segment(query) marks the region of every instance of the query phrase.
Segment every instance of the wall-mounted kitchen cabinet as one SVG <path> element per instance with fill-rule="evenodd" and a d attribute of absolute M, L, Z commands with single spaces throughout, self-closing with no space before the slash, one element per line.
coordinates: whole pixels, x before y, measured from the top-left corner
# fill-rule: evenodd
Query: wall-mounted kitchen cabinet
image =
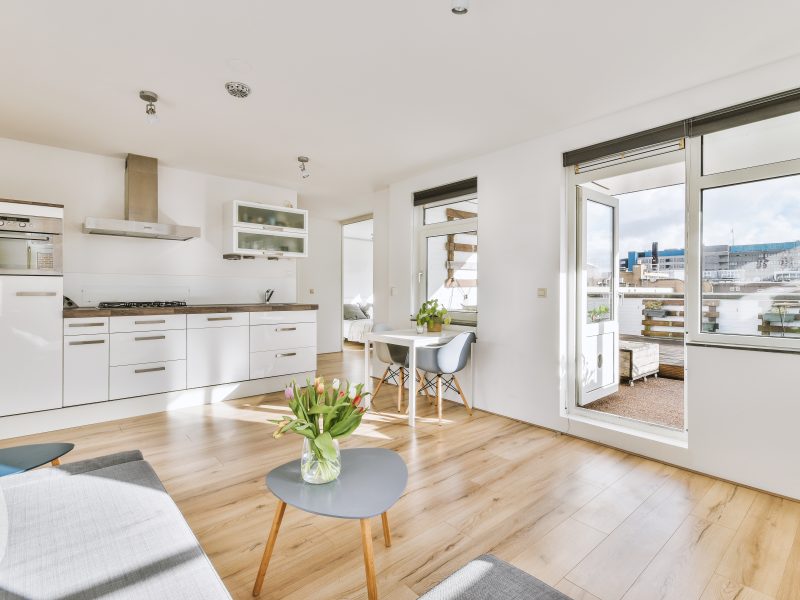
<path fill-rule="evenodd" d="M 224 257 L 230 259 L 263 257 L 274 258 L 300 258 L 308 256 L 308 212 L 300 209 L 279 207 L 249 202 L 235 201 L 225 208 L 224 229 Z"/>

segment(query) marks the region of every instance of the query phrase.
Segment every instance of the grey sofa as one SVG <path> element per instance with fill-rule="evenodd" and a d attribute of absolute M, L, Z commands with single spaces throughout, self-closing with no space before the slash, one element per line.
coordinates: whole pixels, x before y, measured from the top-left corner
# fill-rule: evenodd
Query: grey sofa
<path fill-rule="evenodd" d="M 154 471 L 137 450 L 0 478 L 0 598 L 42 600 L 47 599 L 80 600 L 93 598 L 114 599 L 122 598 L 186 600 L 231 599 L 229 594 L 176 505 L 166 492 Z"/>

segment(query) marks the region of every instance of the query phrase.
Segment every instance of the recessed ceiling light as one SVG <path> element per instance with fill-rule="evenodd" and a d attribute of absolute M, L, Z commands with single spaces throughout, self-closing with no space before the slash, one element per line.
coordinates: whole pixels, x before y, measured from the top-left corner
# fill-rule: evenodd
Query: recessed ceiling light
<path fill-rule="evenodd" d="M 240 82 L 228 82 L 224 85 L 226 89 L 231 96 L 238 98 L 245 98 L 249 96 L 251 92 L 251 88 L 247 84 Z"/>
<path fill-rule="evenodd" d="M 146 103 L 145 111 L 146 115 L 147 124 L 154 124 L 158 122 L 158 117 L 155 104 L 158 100 L 158 97 L 156 93 L 151 91 L 141 90 L 139 94 L 140 99 Z"/>
<path fill-rule="evenodd" d="M 469 0 L 452 0 L 451 9 L 452 13 L 459 15 L 467 14 L 469 7 Z"/>

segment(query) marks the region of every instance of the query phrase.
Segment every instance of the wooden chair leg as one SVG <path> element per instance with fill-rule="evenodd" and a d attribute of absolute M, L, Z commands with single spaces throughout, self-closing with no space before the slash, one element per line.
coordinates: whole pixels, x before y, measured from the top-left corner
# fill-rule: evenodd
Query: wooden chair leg
<path fill-rule="evenodd" d="M 419 383 L 419 389 L 418 393 L 423 393 L 428 399 L 430 404 L 432 402 L 432 396 L 426 386 L 427 382 L 425 378 L 424 372 L 417 370 L 418 377 Z"/>
<path fill-rule="evenodd" d="M 276 541 L 278 533 L 286 507 L 286 503 L 279 500 L 276 510 L 270 532 L 267 541 L 255 583 L 252 594 L 254 597 L 259 595 L 263 586 L 263 582 Z"/>
<path fill-rule="evenodd" d="M 387 367 L 384 372 L 380 379 L 380 380 L 372 395 L 372 399 L 374 399 L 378 394 L 389 372 L 389 367 Z"/>
<path fill-rule="evenodd" d="M 373 552 L 371 528 L 369 519 L 360 519 L 363 554 L 365 564 L 366 580 L 368 595 L 368 600 L 377 600 L 378 596 L 377 585 Z"/>
<path fill-rule="evenodd" d="M 52 461 L 51 460 L 51 465 L 54 466 L 58 466 L 62 463 L 61 462 L 59 458 L 57 458 Z"/>
<path fill-rule="evenodd" d="M 391 535 L 389 526 L 388 515 L 388 511 L 381 514 L 383 530 L 384 540 L 386 547 L 391 547 Z"/>
<path fill-rule="evenodd" d="M 397 395 L 397 413 L 401 412 L 402 408 L 403 397 L 405 381 L 404 378 L 404 370 L 401 365 L 399 373 L 399 383 Z"/>
<path fill-rule="evenodd" d="M 453 375 L 453 380 L 460 396 L 467 410 L 469 415 L 472 416 L 472 409 L 469 404 L 467 399 L 455 375 Z"/>
<path fill-rule="evenodd" d="M 439 425 L 441 425 L 442 417 L 442 393 L 443 395 L 442 386 L 442 378 L 441 374 L 437 374 L 436 382 L 437 400 L 437 412 Z"/>

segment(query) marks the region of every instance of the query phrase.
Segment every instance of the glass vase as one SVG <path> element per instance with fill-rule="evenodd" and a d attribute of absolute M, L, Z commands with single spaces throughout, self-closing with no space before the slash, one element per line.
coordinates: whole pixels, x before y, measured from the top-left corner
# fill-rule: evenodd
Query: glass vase
<path fill-rule="evenodd" d="M 341 458 L 339 444 L 338 440 L 334 439 L 333 444 L 336 454 L 335 459 L 330 460 L 317 453 L 312 447 L 311 442 L 308 438 L 303 438 L 303 443 L 301 459 L 301 473 L 304 481 L 313 484 L 323 484 L 333 481 L 338 478 L 341 471 Z"/>

